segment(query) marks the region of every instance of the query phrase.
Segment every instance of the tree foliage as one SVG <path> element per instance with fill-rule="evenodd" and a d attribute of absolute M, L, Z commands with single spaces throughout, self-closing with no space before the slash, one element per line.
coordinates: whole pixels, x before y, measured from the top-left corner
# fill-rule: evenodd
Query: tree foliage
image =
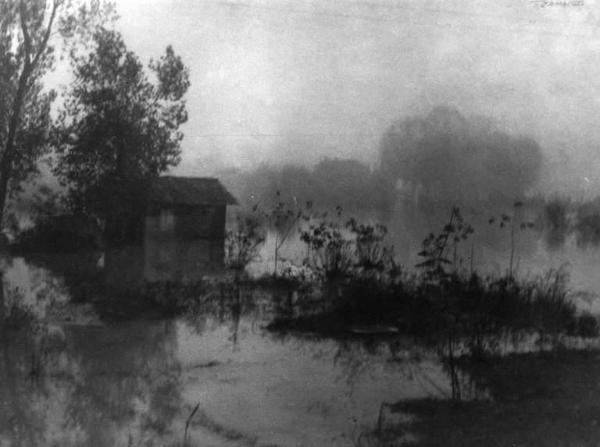
<path fill-rule="evenodd" d="M 100 24 L 112 20 L 114 11 L 111 4 L 98 0 L 85 1 L 57 0 L 0 0 L 0 222 L 3 216 L 7 199 L 10 193 L 18 190 L 19 184 L 37 172 L 39 158 L 49 152 L 48 137 L 51 120 L 50 110 L 57 93 L 44 87 L 44 76 L 56 67 L 55 45 L 60 43 L 63 48 L 75 47 L 86 38 L 88 32 Z"/>
<path fill-rule="evenodd" d="M 71 207 L 88 215 L 93 215 L 106 225 L 107 235 L 117 241 L 129 238 L 135 225 L 135 218 L 143 204 L 149 181 L 180 161 L 180 145 L 183 135 L 178 129 L 187 119 L 184 96 L 190 84 L 188 70 L 169 45 L 163 57 L 149 63 L 150 77 L 136 55 L 126 47 L 121 34 L 100 27 L 92 36 L 92 51 L 80 54 L 73 50 L 71 55 L 75 80 L 67 92 L 64 106 L 60 113 L 55 136 L 58 156 L 55 172 L 68 190 L 68 200 Z"/>
<path fill-rule="evenodd" d="M 454 108 L 438 107 L 425 117 L 412 117 L 397 122 L 388 129 L 383 138 L 381 146 L 381 171 L 385 176 L 423 189 L 428 196 L 437 199 L 469 203 L 492 200 L 498 201 L 507 200 L 509 204 L 516 198 L 520 198 L 538 179 L 542 163 L 541 149 L 533 139 L 522 136 L 513 136 L 501 131 L 482 119 L 467 119 Z"/>
<path fill-rule="evenodd" d="M 377 172 L 372 171 L 368 165 L 357 160 L 336 158 L 325 158 L 311 168 L 298 165 L 270 166 L 263 165 L 251 171 L 230 170 L 222 172 L 220 176 L 228 187 L 244 204 L 249 205 L 259 202 L 266 207 L 274 207 L 279 200 L 275 191 L 280 191 L 287 198 L 294 199 L 301 203 L 313 201 L 315 209 L 323 211 L 333 209 L 339 205 L 346 211 L 362 215 L 375 213 L 382 214 L 391 208 L 391 195 L 393 191 Z"/>

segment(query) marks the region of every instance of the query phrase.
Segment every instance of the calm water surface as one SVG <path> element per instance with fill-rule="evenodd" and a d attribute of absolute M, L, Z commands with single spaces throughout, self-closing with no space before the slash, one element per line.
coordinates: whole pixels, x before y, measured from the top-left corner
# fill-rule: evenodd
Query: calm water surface
<path fill-rule="evenodd" d="M 0 446 L 290 446 L 397 446 L 413 439 L 426 446 L 536 445 L 545 446 L 597 446 L 600 441 L 600 352 L 595 350 L 536 352 L 536 345 L 526 340 L 505 349 L 521 353 L 481 362 L 459 364 L 457 369 L 463 403 L 450 402 L 451 386 L 447 371 L 434 353 L 405 338 L 331 340 L 307 335 L 280 335 L 264 329 L 279 304 L 259 294 L 238 304 L 226 299 L 207 300 L 198 312 L 180 318 L 113 322 L 101 321 L 90 304 L 71 303 L 61 278 L 16 258 L 4 276 L 5 305 L 10 310 L 16 302 L 37 317 L 27 324 L 4 325 L 0 331 Z M 571 340 L 574 348 L 599 347 L 599 340 Z"/>
<path fill-rule="evenodd" d="M 232 312 L 226 303 L 218 314 L 176 319 L 102 323 L 86 305 L 70 306 L 61 281 L 45 270 L 28 265 L 21 259 L 16 259 L 5 277 L 6 300 L 20 300 L 35 309 L 41 320 L 28 329 L 4 331 L 0 356 L 0 446 L 17 446 L 140 446 L 183 445 L 185 435 L 190 446 L 353 446 L 362 433 L 373 430 L 377 423 L 382 404 L 429 397 L 446 398 L 450 393 L 450 383 L 442 367 L 433 355 L 421 352 L 408 342 L 387 343 L 325 340 L 317 338 L 275 335 L 263 329 L 268 317 L 261 312 Z"/>

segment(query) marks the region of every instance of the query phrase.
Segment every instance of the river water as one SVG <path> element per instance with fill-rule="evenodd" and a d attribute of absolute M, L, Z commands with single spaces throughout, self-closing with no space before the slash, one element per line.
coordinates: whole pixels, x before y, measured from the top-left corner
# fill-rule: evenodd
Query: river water
<path fill-rule="evenodd" d="M 5 446 L 150 446 L 154 445 L 237 446 L 354 446 L 377 426 L 383 405 L 405 399 L 448 398 L 451 383 L 435 356 L 407 341 L 388 342 L 320 339 L 316 337 L 272 334 L 264 328 L 269 316 L 255 309 L 251 312 L 232 312 L 227 306 L 216 314 L 175 319 L 143 320 L 108 323 L 100 321 L 88 305 L 70 304 L 62 282 L 47 270 L 29 265 L 22 259 L 15 259 L 5 277 L 6 303 L 18 302 L 31 308 L 39 318 L 23 328 L 4 329 L 0 354 L 0 445 Z"/>
<path fill-rule="evenodd" d="M 217 446 L 354 446 L 358 447 L 403 445 L 466 446 L 494 445 L 595 446 L 600 442 L 600 355 L 597 350 L 560 351 L 538 354 L 533 348 L 482 363 L 459 365 L 457 370 L 463 403 L 452 402 L 451 378 L 435 353 L 404 337 L 326 338 L 308 334 L 274 333 L 265 328 L 273 317 L 272 306 L 259 295 L 240 304 L 219 300 L 179 318 L 101 320 L 90 303 L 72 303 L 61 277 L 17 257 L 4 275 L 4 298 L 9 317 L 0 331 L 0 446 Z M 598 340 L 578 340 L 573 346 L 598 348 Z"/>

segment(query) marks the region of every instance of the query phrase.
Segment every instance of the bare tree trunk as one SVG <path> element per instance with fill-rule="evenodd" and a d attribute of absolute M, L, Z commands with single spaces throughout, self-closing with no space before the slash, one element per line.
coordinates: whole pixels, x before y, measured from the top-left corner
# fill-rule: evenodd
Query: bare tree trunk
<path fill-rule="evenodd" d="M 452 400 L 459 401 L 461 400 L 461 395 L 460 384 L 456 367 L 454 353 L 453 338 L 451 330 L 448 333 L 448 363 L 450 372 L 451 380 Z"/>
<path fill-rule="evenodd" d="M 471 244 L 470 263 L 470 277 L 474 276 L 473 275 L 474 267 L 474 244 L 473 240 Z"/>
<path fill-rule="evenodd" d="M 512 279 L 513 277 L 513 264 L 515 248 L 514 241 L 514 222 L 512 222 L 511 225 L 511 242 L 510 251 L 509 272 L 509 278 Z"/>
<path fill-rule="evenodd" d="M 0 325 L 2 325 L 4 321 L 6 312 L 5 311 L 5 306 L 4 285 L 4 271 L 0 270 Z"/>
<path fill-rule="evenodd" d="M 8 188 L 10 177 L 12 173 L 12 165 L 14 157 L 15 147 L 15 142 L 17 130 L 20 123 L 20 117 L 25 95 L 26 86 L 30 73 L 29 63 L 27 63 L 22 72 L 19 78 L 19 82 L 16 95 L 12 105 L 12 112 L 10 120 L 6 143 L 0 162 L 0 229 L 3 221 L 5 207 L 8 194 Z"/>
<path fill-rule="evenodd" d="M 278 242 L 278 234 L 276 233 L 275 245 L 274 264 L 274 271 L 273 273 L 275 277 L 277 275 L 278 267 L 278 253 L 279 249 Z"/>

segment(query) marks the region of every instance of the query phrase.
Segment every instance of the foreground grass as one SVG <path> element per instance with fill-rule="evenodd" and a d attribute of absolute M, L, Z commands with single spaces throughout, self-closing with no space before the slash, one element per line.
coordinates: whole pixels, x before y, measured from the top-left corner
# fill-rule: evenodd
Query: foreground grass
<path fill-rule="evenodd" d="M 461 361 L 458 367 L 475 382 L 475 386 L 482 387 L 489 391 L 491 399 L 483 401 L 466 401 L 460 402 L 433 400 L 423 400 L 404 402 L 393 405 L 390 412 L 411 416 L 412 422 L 385 428 L 391 432 L 410 432 L 414 437 L 413 441 L 401 445 L 426 446 L 511 446 L 569 447 L 597 446 L 600 442 L 600 353 L 596 351 L 560 351 L 512 355 L 491 359 L 485 362 Z M 395 440 L 380 445 L 399 445 Z"/>
<path fill-rule="evenodd" d="M 420 336 L 427 341 L 437 342 L 450 336 L 469 346 L 472 351 L 493 353 L 499 340 L 511 337 L 517 338 L 537 334 L 542 339 L 554 339 L 564 335 L 593 337 L 598 335 L 598 324 L 595 317 L 588 315 L 578 315 L 576 307 L 571 301 L 564 272 L 555 270 L 540 276 L 522 279 L 511 276 L 495 277 L 483 277 L 474 272 L 471 276 L 452 274 L 434 282 L 415 276 L 392 282 L 376 278 L 350 278 L 335 285 L 321 284 L 319 291 L 319 305 L 305 306 L 300 299 L 296 306 L 303 309 L 297 312 L 289 311 L 276 316 L 269 329 L 276 331 L 316 332 L 324 335 L 337 336 L 350 332 L 365 332 L 371 326 L 376 333 L 386 328 L 403 334 Z"/>

